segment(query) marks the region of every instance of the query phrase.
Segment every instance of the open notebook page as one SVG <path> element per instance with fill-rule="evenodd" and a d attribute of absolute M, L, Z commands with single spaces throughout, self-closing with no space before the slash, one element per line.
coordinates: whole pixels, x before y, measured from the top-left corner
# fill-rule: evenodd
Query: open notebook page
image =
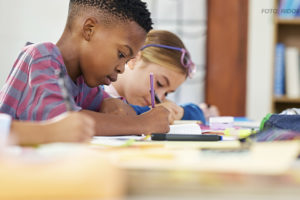
<path fill-rule="evenodd" d="M 170 132 L 169 130 L 168 134 L 202 134 L 202 132 L 200 126 L 197 124 L 181 124 L 179 125 L 170 125 Z"/>

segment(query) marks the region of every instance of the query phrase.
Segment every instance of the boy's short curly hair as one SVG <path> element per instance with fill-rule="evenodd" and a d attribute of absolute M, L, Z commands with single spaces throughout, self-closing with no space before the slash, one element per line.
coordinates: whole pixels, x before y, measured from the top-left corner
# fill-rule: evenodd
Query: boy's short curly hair
<path fill-rule="evenodd" d="M 69 23 L 78 15 L 81 8 L 92 8 L 98 11 L 102 14 L 111 15 L 121 20 L 127 21 L 127 20 L 136 22 L 139 25 L 148 33 L 152 28 L 152 21 L 150 16 L 150 12 L 148 11 L 146 3 L 139 0 L 70 0 L 69 10 L 68 23 Z M 106 17 L 107 21 L 109 17 Z"/>

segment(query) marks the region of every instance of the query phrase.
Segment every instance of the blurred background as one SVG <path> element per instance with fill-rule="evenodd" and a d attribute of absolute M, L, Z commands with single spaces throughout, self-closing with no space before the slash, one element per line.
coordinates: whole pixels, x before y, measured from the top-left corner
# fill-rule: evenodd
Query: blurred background
<path fill-rule="evenodd" d="M 187 48 L 190 52 L 198 70 L 193 79 L 189 80 L 174 94 L 169 97 L 179 103 L 191 102 L 198 103 L 204 102 L 217 105 L 222 115 L 245 116 L 251 119 L 260 120 L 268 113 L 274 111 L 273 84 L 273 71 L 276 34 L 276 24 L 274 20 L 276 14 L 262 12 L 263 9 L 272 9 L 276 7 L 277 1 L 271 0 L 182 0 L 146 0 L 153 17 L 155 28 L 169 30 L 179 35 L 183 40 Z M 20 50 L 28 40 L 35 43 L 45 41 L 56 42 L 63 31 L 66 20 L 69 0 L 0 0 L 0 61 L 0 85 L 2 86 Z"/>

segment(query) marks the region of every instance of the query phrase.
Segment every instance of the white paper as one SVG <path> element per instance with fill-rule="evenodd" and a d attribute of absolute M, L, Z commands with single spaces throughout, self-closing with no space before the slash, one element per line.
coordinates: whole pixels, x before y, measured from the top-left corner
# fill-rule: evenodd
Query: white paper
<path fill-rule="evenodd" d="M 202 132 L 200 126 L 197 124 L 181 124 L 179 125 L 170 125 L 170 132 L 169 130 L 168 134 L 202 134 Z"/>

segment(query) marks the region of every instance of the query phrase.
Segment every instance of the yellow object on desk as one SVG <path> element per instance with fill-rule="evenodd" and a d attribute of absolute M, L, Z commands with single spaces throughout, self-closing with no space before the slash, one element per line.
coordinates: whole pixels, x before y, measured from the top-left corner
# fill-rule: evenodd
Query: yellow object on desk
<path fill-rule="evenodd" d="M 38 149 L 30 150 L 26 150 L 22 153 L 18 155 L 3 156 L 0 160 L 0 199 L 11 200 L 35 200 L 48 199 L 55 200 L 68 199 L 72 200 L 114 199 L 122 199 L 124 189 L 123 174 L 106 159 L 100 154 L 84 146 L 72 145 L 49 145 L 43 146 Z"/>
<path fill-rule="evenodd" d="M 255 134 L 255 131 L 254 131 L 250 129 L 239 129 L 229 128 L 224 130 L 224 135 L 227 136 L 234 136 L 240 138 L 240 139 L 249 137 L 250 135 Z"/>

